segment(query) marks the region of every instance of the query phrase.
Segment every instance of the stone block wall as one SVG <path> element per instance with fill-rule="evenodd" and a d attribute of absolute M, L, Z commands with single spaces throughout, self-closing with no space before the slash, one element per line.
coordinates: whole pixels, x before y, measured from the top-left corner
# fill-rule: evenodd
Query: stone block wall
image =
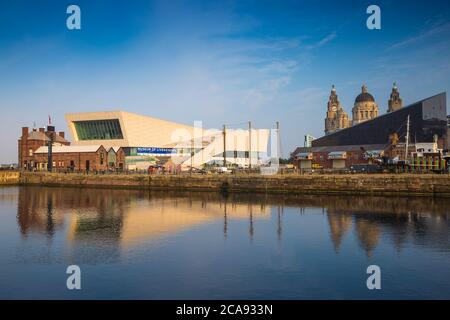
<path fill-rule="evenodd" d="M 239 192 L 250 192 L 288 194 L 343 194 L 356 195 L 360 194 L 381 195 L 425 195 L 450 196 L 450 175 L 415 174 L 386 174 L 336 175 L 278 175 L 272 176 L 250 175 L 208 175 L 204 176 L 196 175 L 191 176 L 185 175 L 97 175 L 42 173 L 23 172 L 20 178 L 22 184 L 69 186 L 117 188 L 133 188 L 154 190 L 216 191 Z"/>
<path fill-rule="evenodd" d="M 18 171 L 0 171 L 0 185 L 5 185 L 18 184 L 20 175 Z"/>

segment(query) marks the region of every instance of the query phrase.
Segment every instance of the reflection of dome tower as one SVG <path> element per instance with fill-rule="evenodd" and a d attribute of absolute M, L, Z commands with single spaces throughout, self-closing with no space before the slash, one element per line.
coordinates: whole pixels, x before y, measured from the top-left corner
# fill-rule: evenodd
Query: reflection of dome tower
<path fill-rule="evenodd" d="M 388 101 L 388 108 L 387 113 L 392 112 L 398 110 L 402 107 L 402 100 L 400 97 L 400 95 L 397 87 L 395 82 L 394 82 L 391 93 L 390 98 Z"/>
<path fill-rule="evenodd" d="M 376 224 L 372 222 L 360 219 L 356 221 L 356 230 L 358 237 L 359 242 L 361 247 L 363 248 L 369 258 L 371 256 L 373 251 L 376 247 L 378 243 L 379 239 L 379 230 Z"/>
<path fill-rule="evenodd" d="M 330 235 L 335 248 L 336 252 L 338 252 L 343 238 L 350 228 L 352 223 L 352 217 L 342 212 L 332 212 L 328 211 L 328 220 L 330 228 Z"/>
<path fill-rule="evenodd" d="M 352 110 L 353 118 L 353 125 L 372 119 L 378 116 L 378 106 L 375 101 L 374 97 L 367 91 L 367 88 L 364 84 L 362 87 L 362 93 L 356 97 L 354 106 Z"/>
<path fill-rule="evenodd" d="M 350 126 L 350 122 L 347 114 L 341 106 L 337 96 L 335 88 L 333 84 L 327 107 L 327 113 L 325 121 L 325 134 L 329 134 L 338 130 L 346 128 Z"/>

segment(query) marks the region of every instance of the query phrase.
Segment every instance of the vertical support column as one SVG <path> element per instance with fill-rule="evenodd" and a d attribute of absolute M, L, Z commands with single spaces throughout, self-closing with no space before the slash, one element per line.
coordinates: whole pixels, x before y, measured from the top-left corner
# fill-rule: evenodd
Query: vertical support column
<path fill-rule="evenodd" d="M 226 125 L 223 125 L 223 166 L 226 167 Z"/>
<path fill-rule="evenodd" d="M 194 141 L 195 137 L 192 137 L 191 144 L 190 161 L 190 175 L 192 175 L 193 159 L 195 153 L 194 152 Z"/>
<path fill-rule="evenodd" d="M 410 117 L 408 114 L 407 119 L 407 127 L 405 149 L 405 166 L 406 164 L 406 163 L 408 156 L 409 141 L 409 137 L 410 121 Z"/>
<path fill-rule="evenodd" d="M 52 147 L 54 139 L 55 128 L 54 127 L 49 125 L 48 127 L 47 125 L 47 137 L 49 138 L 48 149 L 48 159 L 47 170 L 50 172 L 52 172 L 53 168 L 53 160 Z"/>
<path fill-rule="evenodd" d="M 249 171 L 251 171 L 252 165 L 252 134 L 251 121 L 248 122 L 249 132 L 249 151 L 248 149 L 249 155 Z"/>

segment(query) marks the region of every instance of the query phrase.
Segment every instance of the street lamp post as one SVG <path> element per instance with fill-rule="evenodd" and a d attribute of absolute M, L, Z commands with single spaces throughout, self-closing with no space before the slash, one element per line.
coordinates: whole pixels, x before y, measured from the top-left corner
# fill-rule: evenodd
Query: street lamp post
<path fill-rule="evenodd" d="M 55 128 L 56 127 L 48 125 L 50 126 L 47 126 L 47 135 L 49 139 L 48 146 L 48 159 L 47 168 L 48 172 L 52 172 L 53 168 L 53 158 L 52 149 L 54 138 Z"/>

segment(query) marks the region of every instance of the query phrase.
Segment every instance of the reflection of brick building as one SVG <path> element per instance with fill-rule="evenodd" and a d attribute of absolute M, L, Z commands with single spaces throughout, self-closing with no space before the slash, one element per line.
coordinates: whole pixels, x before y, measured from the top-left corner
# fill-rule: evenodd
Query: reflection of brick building
<path fill-rule="evenodd" d="M 44 146 L 48 146 L 48 142 L 50 141 L 49 136 L 50 133 L 43 128 L 34 129 L 30 132 L 28 127 L 22 127 L 22 135 L 18 141 L 18 163 L 19 167 L 26 170 L 30 170 L 37 167 L 34 161 L 34 152 L 40 147 Z M 64 132 L 60 132 L 54 135 L 54 139 L 53 146 L 71 145 L 65 138 Z"/>

